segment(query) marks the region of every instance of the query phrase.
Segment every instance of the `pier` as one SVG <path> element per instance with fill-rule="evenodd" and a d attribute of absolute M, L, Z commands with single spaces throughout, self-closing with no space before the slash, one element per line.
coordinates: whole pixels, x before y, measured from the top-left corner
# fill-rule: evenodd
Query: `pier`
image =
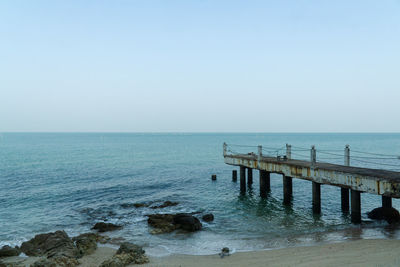
<path fill-rule="evenodd" d="M 336 186 L 341 188 L 341 210 L 346 213 L 350 211 L 352 223 L 361 223 L 361 193 L 368 193 L 382 196 L 382 207 L 392 207 L 392 198 L 400 198 L 400 171 L 398 171 L 350 166 L 350 147 L 346 144 L 342 155 L 336 153 L 326 152 L 328 154 L 343 157 L 343 165 L 318 161 L 317 158 L 317 149 L 313 146 L 309 149 L 302 149 L 309 154 L 309 160 L 299 159 L 292 158 L 292 146 L 287 144 L 284 154 L 276 153 L 276 157 L 270 154 L 264 155 L 262 146 L 257 146 L 257 152 L 243 153 L 232 152 L 228 144 L 224 143 L 223 150 L 224 162 L 229 165 L 239 166 L 240 192 L 246 194 L 246 184 L 250 186 L 253 182 L 253 169 L 259 171 L 259 176 L 260 196 L 265 198 L 270 190 L 270 173 L 282 174 L 283 179 L 283 203 L 287 205 L 291 203 L 292 199 L 292 178 L 307 180 L 311 182 L 312 202 L 313 213 L 321 213 L 321 185 L 329 185 Z M 390 154 L 388 158 L 379 156 L 380 159 L 389 159 L 400 162 L 399 158 Z M 235 169 L 232 174 L 232 180 L 235 181 L 238 173 Z M 400 165 L 381 163 L 385 166 L 396 167 L 400 168 Z M 374 158 L 372 157 L 360 156 L 354 158 Z M 247 171 L 247 184 L 246 181 L 246 169 Z M 373 155 L 382 155 L 378 154 L 369 153 Z"/>

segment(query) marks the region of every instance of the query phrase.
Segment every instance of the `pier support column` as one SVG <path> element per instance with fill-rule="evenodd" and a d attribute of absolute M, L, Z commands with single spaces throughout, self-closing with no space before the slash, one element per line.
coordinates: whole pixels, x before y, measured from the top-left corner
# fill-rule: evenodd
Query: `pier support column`
<path fill-rule="evenodd" d="M 237 181 L 237 170 L 233 170 L 232 173 L 232 181 L 235 182 Z"/>
<path fill-rule="evenodd" d="M 266 171 L 262 170 L 259 171 L 260 179 L 260 196 L 263 198 L 265 198 L 267 194 L 268 191 L 270 191 L 270 173 Z"/>
<path fill-rule="evenodd" d="M 253 182 L 253 169 L 251 168 L 246 169 L 248 170 L 248 175 L 247 179 L 248 179 L 247 181 L 250 186 Z"/>
<path fill-rule="evenodd" d="M 313 212 L 317 214 L 321 213 L 321 184 L 313 181 L 312 184 L 312 202 Z"/>
<path fill-rule="evenodd" d="M 291 203 L 292 195 L 292 177 L 289 177 L 284 175 L 283 178 L 283 203 L 285 204 L 289 204 Z"/>
<path fill-rule="evenodd" d="M 392 199 L 391 197 L 383 196 L 382 197 L 382 207 L 388 208 L 392 208 Z"/>
<path fill-rule="evenodd" d="M 245 169 L 247 169 L 243 166 L 240 166 L 240 191 L 241 193 L 245 193 L 246 191 L 246 184 Z"/>
<path fill-rule="evenodd" d="M 347 188 L 341 188 L 341 208 L 342 212 L 347 213 L 349 212 L 349 189 Z"/>
<path fill-rule="evenodd" d="M 354 223 L 361 223 L 361 191 L 351 190 L 351 221 Z"/>

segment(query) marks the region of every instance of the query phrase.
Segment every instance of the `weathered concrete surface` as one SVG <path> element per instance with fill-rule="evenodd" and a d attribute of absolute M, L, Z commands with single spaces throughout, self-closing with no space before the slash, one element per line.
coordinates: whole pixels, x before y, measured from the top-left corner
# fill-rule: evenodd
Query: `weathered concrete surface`
<path fill-rule="evenodd" d="M 317 163 L 312 167 L 309 161 L 295 160 L 291 159 L 285 160 L 279 160 L 273 157 L 261 157 L 259 161 L 256 155 L 244 155 L 224 155 L 224 162 L 229 165 L 242 166 L 248 168 L 252 168 L 274 173 L 279 173 L 290 177 L 308 180 L 323 184 L 327 184 L 337 186 L 348 188 L 359 191 L 380 195 L 384 195 L 388 197 L 400 198 L 400 172 L 347 166 L 324 163 Z"/>

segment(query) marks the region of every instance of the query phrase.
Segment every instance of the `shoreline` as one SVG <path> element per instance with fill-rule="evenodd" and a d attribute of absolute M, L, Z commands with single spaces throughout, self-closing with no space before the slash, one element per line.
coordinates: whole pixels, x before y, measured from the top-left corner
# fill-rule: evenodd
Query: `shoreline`
<path fill-rule="evenodd" d="M 150 263 L 138 265 L 132 264 L 128 266 L 189 266 L 247 266 L 329 266 L 396 266 L 400 265 L 400 240 L 380 239 L 362 239 L 362 240 L 307 246 L 283 248 L 267 250 L 243 252 L 238 252 L 222 258 L 217 254 L 211 255 L 194 255 L 174 254 L 166 256 L 149 256 Z M 79 260 L 82 263 L 78 266 L 84 266 L 93 267 L 98 266 L 105 260 L 113 255 L 117 249 L 103 245 L 98 247 L 93 254 L 85 256 Z M 28 266 L 38 259 L 36 257 L 11 257 L 3 259 L 3 262 L 19 262 Z"/>
<path fill-rule="evenodd" d="M 400 265 L 400 240 L 376 239 L 361 239 L 363 240 L 348 241 L 337 243 L 325 244 L 309 246 L 284 248 L 268 250 L 244 252 L 238 252 L 222 258 L 218 255 L 190 255 L 174 254 L 169 256 L 159 257 L 150 257 L 150 263 L 141 266 L 247 266 L 342 266 L 396 266 Z"/>

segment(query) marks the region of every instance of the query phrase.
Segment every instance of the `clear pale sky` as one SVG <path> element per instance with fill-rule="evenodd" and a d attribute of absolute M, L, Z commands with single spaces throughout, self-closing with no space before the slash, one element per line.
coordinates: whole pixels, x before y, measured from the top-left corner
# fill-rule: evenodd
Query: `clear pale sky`
<path fill-rule="evenodd" d="M 39 131 L 164 132 L 168 131 L 213 132 L 400 132 L 400 1 L 167 1 L 34 1 L 2 0 L 0 4 L 0 132 L 15 131 Z"/>

